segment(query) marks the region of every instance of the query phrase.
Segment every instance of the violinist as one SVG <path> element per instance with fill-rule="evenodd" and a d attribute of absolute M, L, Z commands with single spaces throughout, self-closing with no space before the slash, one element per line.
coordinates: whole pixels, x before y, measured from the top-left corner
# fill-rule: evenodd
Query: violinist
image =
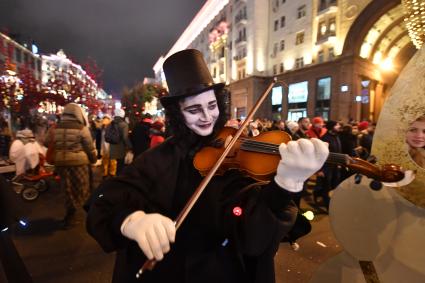
<path fill-rule="evenodd" d="M 280 241 L 291 228 L 296 218 L 297 210 L 291 199 L 292 194 L 302 190 L 304 180 L 320 169 L 329 153 L 325 143 L 317 139 L 303 140 L 279 145 L 281 160 L 277 166 L 275 174 L 267 184 L 260 184 L 236 169 L 230 169 L 220 175 L 213 176 L 185 221 L 177 231 L 174 221 L 203 178 L 193 164 L 194 157 L 200 149 L 208 146 L 225 124 L 226 118 L 223 97 L 224 84 L 215 84 L 200 51 L 191 49 L 178 52 L 170 56 L 164 63 L 163 68 L 169 89 L 169 95 L 162 97 L 161 102 L 165 109 L 167 126 L 172 135 L 161 144 L 143 153 L 117 177 L 104 181 L 94 193 L 87 205 L 87 230 L 106 252 L 118 252 L 112 282 L 171 282 L 175 283 L 192 282 L 275 282 L 274 265 L 273 259 L 278 249 Z M 147 259 L 155 259 L 157 263 L 154 269 L 145 271 L 138 280 L 135 275 Z"/>

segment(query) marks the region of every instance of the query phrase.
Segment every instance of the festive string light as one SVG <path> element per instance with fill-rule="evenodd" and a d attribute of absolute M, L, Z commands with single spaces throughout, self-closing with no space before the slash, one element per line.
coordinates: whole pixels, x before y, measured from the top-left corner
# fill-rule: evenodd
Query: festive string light
<path fill-rule="evenodd" d="M 421 49 L 420 48 L 424 42 L 425 38 L 425 0 L 401 0 L 404 8 L 404 12 L 406 16 L 404 20 L 409 35 L 413 43 L 417 49 Z"/>

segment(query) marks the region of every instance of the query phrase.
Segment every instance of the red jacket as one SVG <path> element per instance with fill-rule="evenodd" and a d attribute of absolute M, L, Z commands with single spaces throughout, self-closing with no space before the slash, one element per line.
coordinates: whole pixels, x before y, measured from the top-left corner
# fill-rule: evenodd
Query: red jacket
<path fill-rule="evenodd" d="M 320 139 L 327 131 L 327 129 L 325 128 L 321 128 L 320 132 L 317 131 L 317 129 L 311 126 L 306 132 L 306 135 L 310 138 L 318 138 Z"/>
<path fill-rule="evenodd" d="M 159 135 L 152 135 L 151 138 L 150 144 L 150 148 L 152 148 L 158 145 L 163 142 L 165 141 L 163 140 L 165 140 L 163 136 Z"/>

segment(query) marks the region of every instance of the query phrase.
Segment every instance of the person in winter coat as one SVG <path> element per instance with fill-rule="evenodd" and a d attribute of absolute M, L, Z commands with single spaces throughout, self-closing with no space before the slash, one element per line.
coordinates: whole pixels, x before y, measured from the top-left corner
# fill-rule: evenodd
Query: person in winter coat
<path fill-rule="evenodd" d="M 299 128 L 296 134 L 298 137 L 299 138 L 309 138 L 306 133 L 310 128 L 311 126 L 310 119 L 307 117 L 300 117 L 298 120 Z"/>
<path fill-rule="evenodd" d="M 312 123 L 310 127 L 305 133 L 309 138 L 318 138 L 320 139 L 325 134 L 327 130 L 325 126 L 324 119 L 323 121 L 322 117 L 317 116 L 312 119 Z"/>
<path fill-rule="evenodd" d="M 292 121 L 288 121 L 284 124 L 286 124 L 285 131 L 291 136 L 292 140 L 298 140 L 300 138 L 297 133 L 299 129 L 299 126 L 297 122 Z"/>
<path fill-rule="evenodd" d="M 24 174 L 31 169 L 35 169 L 39 162 L 39 154 L 45 155 L 46 150 L 35 139 L 33 132 L 30 129 L 26 128 L 23 130 L 21 130 L 16 133 L 16 139 L 12 143 L 10 147 L 9 154 L 9 159 L 15 163 L 16 170 L 15 174 L 18 176 Z"/>
<path fill-rule="evenodd" d="M 155 121 L 152 125 L 151 129 L 150 130 L 150 148 L 152 148 L 160 144 L 160 143 L 164 142 L 165 138 L 164 137 L 164 124 L 160 121 Z"/>
<path fill-rule="evenodd" d="M 111 121 L 111 118 L 109 114 L 105 114 L 103 118 L 102 119 L 102 124 L 101 145 L 102 164 L 103 170 L 103 178 L 107 178 L 111 176 L 115 176 L 116 172 L 116 161 L 115 163 L 111 162 L 110 155 L 110 145 L 109 143 L 105 141 L 105 136 L 106 128 L 110 125 Z"/>
<path fill-rule="evenodd" d="M 319 140 L 301 140 L 280 145 L 280 153 L 286 157 L 278 164 L 276 174 L 268 184 L 259 184 L 237 170 L 230 170 L 219 176 L 214 176 L 180 228 L 177 232 L 173 222 L 203 179 L 192 163 L 195 155 L 201 148 L 210 144 L 226 122 L 223 84 L 215 84 L 199 50 L 190 49 L 175 53 L 165 60 L 163 67 L 169 89 L 169 95 L 162 97 L 161 102 L 165 109 L 167 127 L 173 135 L 159 145 L 143 153 L 117 177 L 103 182 L 87 204 L 87 230 L 106 252 L 118 252 L 112 282 L 172 282 L 176 283 L 201 282 L 251 282 L 264 283 L 275 282 L 274 258 L 281 240 L 294 224 L 297 210 L 291 199 L 292 194 L 302 189 L 303 181 L 321 167 L 328 154 L 327 145 Z M 134 276 L 147 258 L 158 261 L 153 271 L 145 271 L 139 280 Z"/>
<path fill-rule="evenodd" d="M 120 135 L 120 139 L 118 143 L 114 144 L 110 143 L 110 160 L 112 164 L 112 167 L 116 168 L 116 173 L 112 172 L 111 176 L 119 175 L 124 167 L 124 161 L 125 157 L 128 152 L 132 151 L 132 144 L 129 138 L 129 128 L 127 123 L 124 119 L 125 115 L 125 111 L 122 109 L 115 109 L 115 115 L 113 120 L 110 124 L 114 123 L 118 126 Z"/>
<path fill-rule="evenodd" d="M 134 154 L 134 158 L 135 158 L 141 154 L 141 153 L 150 148 L 151 141 L 150 136 L 150 132 L 152 125 L 153 121 L 152 120 L 152 116 L 148 113 L 146 113 L 144 118 L 138 123 L 135 126 L 132 132 L 130 139 L 132 144 L 134 145 L 133 150 Z"/>
<path fill-rule="evenodd" d="M 314 191 L 314 196 L 316 200 L 319 195 L 323 198 L 324 204 L 327 210 L 329 207 L 330 199 L 329 192 L 337 187 L 341 180 L 341 169 L 339 165 L 327 163 L 322 168 L 323 175 L 318 177 L 319 189 Z M 326 123 L 327 132 L 322 136 L 321 140 L 325 142 L 329 145 L 329 151 L 335 153 L 342 153 L 341 143 L 339 138 L 339 134 L 341 126 L 338 122 L 329 119 Z"/>
<path fill-rule="evenodd" d="M 61 188 L 66 192 L 65 197 L 65 205 L 66 213 L 63 222 L 64 228 L 68 228 L 74 223 L 76 208 L 82 205 L 87 200 L 90 195 L 90 172 L 91 168 L 90 164 L 93 164 L 97 162 L 96 152 L 86 118 L 84 113 L 80 106 L 74 103 L 69 103 L 64 108 L 61 120 L 55 128 L 48 129 L 54 133 L 48 133 L 45 142 L 46 147 L 54 141 L 54 162 L 55 168 L 60 177 L 61 183 Z"/>

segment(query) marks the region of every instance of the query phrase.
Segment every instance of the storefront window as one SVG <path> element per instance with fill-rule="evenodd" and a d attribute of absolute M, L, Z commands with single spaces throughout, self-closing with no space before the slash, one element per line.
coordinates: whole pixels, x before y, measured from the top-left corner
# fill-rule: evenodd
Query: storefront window
<path fill-rule="evenodd" d="M 325 120 L 329 119 L 330 100 L 331 94 L 331 77 L 326 77 L 317 80 L 316 93 L 316 102 L 315 115 L 323 117 Z"/>
<path fill-rule="evenodd" d="M 322 78 L 318 80 L 317 81 L 317 95 L 316 99 L 319 100 L 328 100 L 330 99 L 331 91 L 331 77 L 325 77 L 327 78 Z"/>
<path fill-rule="evenodd" d="M 289 84 L 288 89 L 288 120 L 297 121 L 301 117 L 305 117 L 307 114 L 308 87 L 308 81 L 305 81 L 296 83 L 292 84 Z"/>
<path fill-rule="evenodd" d="M 277 86 L 279 87 L 274 87 L 272 90 L 272 98 L 271 96 L 272 102 L 272 113 L 273 117 L 280 117 L 280 114 L 282 110 L 282 104 L 283 90 L 282 86 Z"/>

